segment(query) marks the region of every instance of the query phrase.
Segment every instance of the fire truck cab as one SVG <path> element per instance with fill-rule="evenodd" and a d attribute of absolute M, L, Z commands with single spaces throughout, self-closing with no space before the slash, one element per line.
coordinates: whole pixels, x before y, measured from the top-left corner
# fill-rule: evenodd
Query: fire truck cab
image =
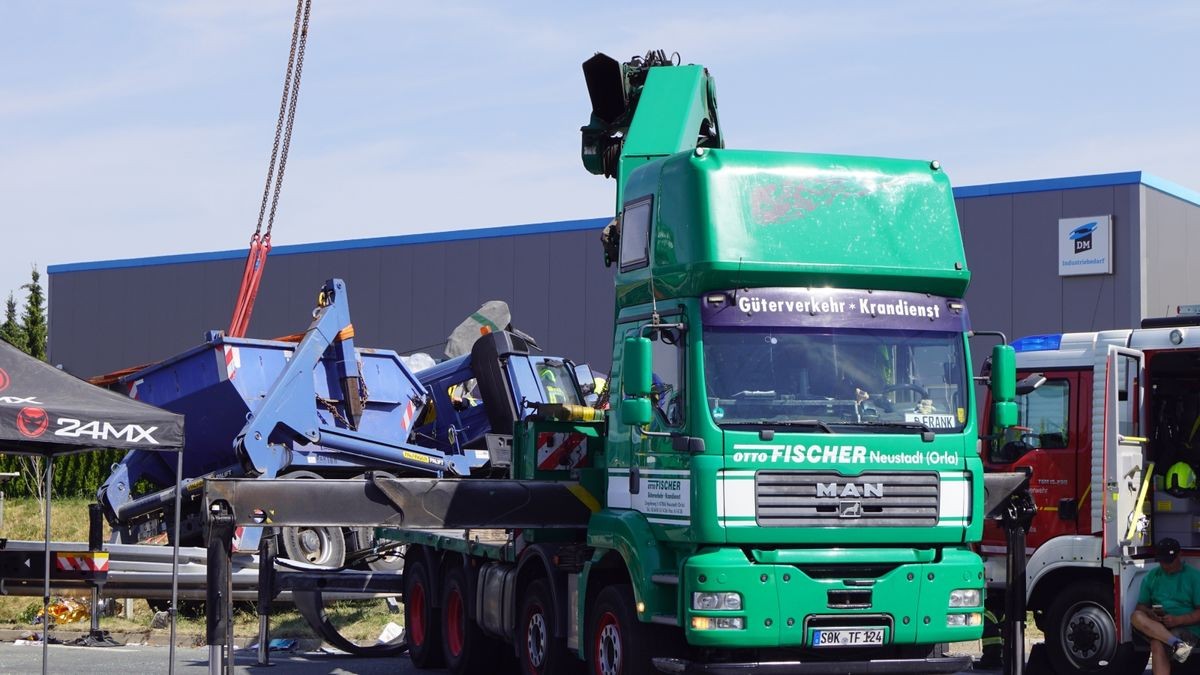
<path fill-rule="evenodd" d="M 1200 566 L 1200 496 L 1193 477 L 1200 462 L 1200 306 L 1181 307 L 1177 316 L 1144 320 L 1140 329 L 1028 336 L 1014 341 L 1019 379 L 1026 384 L 1018 398 L 1019 427 L 1004 436 L 986 435 L 979 445 L 988 471 L 1033 470 L 1030 489 L 1038 510 L 1029 529 L 1027 544 L 1027 600 L 1038 627 L 1045 633 L 1047 654 L 1056 672 L 1143 673 L 1148 656 L 1148 643 L 1133 634 L 1129 621 L 1143 576 L 1156 565 L 1152 543 L 1168 535 L 1180 541 L 1187 564 Z M 981 548 L 986 560 L 990 595 L 999 595 L 1006 586 L 1004 532 L 990 523 Z"/>

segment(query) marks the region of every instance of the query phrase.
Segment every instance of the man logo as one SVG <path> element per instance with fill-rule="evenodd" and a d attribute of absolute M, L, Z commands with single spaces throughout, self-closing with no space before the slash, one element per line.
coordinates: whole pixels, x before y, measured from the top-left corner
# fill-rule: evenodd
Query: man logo
<path fill-rule="evenodd" d="M 1093 234 L 1099 225 L 1098 221 L 1092 221 L 1079 226 L 1072 230 L 1068 235 L 1069 239 L 1073 241 L 1073 249 L 1075 254 L 1083 253 L 1092 250 L 1093 244 Z"/>
<path fill-rule="evenodd" d="M 29 438 L 36 438 L 41 436 L 47 429 L 49 425 L 50 419 L 46 411 L 40 408 L 27 407 L 20 410 L 16 418 L 16 422 L 18 430 L 21 434 Z"/>
<path fill-rule="evenodd" d="M 831 483 L 817 483 L 816 484 L 816 498 L 883 498 L 883 482 L 858 484 L 852 483 L 839 484 L 835 482 Z"/>
<path fill-rule="evenodd" d="M 10 379 L 6 371 L 2 368 L 0 368 L 0 392 L 4 391 L 8 387 L 10 383 Z"/>
<path fill-rule="evenodd" d="M 861 518 L 863 515 L 863 507 L 861 502 L 855 501 L 852 502 L 844 501 L 840 503 L 839 512 L 839 518 Z"/>

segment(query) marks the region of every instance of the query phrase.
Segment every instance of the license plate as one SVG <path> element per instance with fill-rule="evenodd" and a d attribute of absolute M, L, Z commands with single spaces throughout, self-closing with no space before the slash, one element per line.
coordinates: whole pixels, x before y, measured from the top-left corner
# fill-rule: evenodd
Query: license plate
<path fill-rule="evenodd" d="M 813 631 L 813 647 L 861 646 L 880 645 L 884 644 L 884 630 L 880 628 L 870 628 L 866 629 L 818 629 Z"/>

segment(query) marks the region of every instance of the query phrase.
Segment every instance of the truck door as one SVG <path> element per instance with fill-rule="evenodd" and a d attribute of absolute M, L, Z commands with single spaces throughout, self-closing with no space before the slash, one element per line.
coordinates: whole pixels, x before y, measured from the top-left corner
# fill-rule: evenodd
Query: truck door
<path fill-rule="evenodd" d="M 1087 487 L 1090 481 L 1091 407 L 1084 405 L 1092 395 L 1090 369 L 1031 369 L 1018 371 L 1018 380 L 1037 372 L 1045 377 L 1047 381 L 1034 391 L 1017 397 L 1019 435 L 991 440 L 983 446 L 986 470 L 996 472 L 1012 471 L 1027 467 L 1033 469 L 1030 490 L 1038 509 L 1027 536 L 1027 546 L 1033 550 L 1055 537 L 1079 535 L 1080 510 L 1088 493 Z M 994 521 L 986 521 L 984 542 L 993 552 L 1006 545 L 1004 530 Z"/>
<path fill-rule="evenodd" d="M 649 321 L 643 320 L 636 323 L 625 323 L 618 326 L 620 336 L 644 335 L 651 338 L 653 376 L 651 399 L 654 419 L 644 427 L 632 427 L 621 424 L 609 424 L 608 505 L 613 508 L 627 508 L 643 513 L 649 523 L 665 527 L 686 527 L 690 524 L 691 496 L 691 456 L 685 448 L 677 449 L 672 433 L 682 436 L 686 419 L 688 332 L 677 328 L 649 329 Z M 671 323 L 683 320 L 682 312 L 662 314 L 663 321 Z M 615 401 L 619 401 L 623 388 L 614 392 Z"/>
<path fill-rule="evenodd" d="M 640 494 L 634 495 L 635 508 L 645 513 L 649 522 L 663 526 L 687 526 L 690 521 L 690 455 L 684 450 L 677 450 L 671 434 L 684 432 L 687 388 L 687 333 L 674 327 L 651 332 L 653 368 L 653 393 L 651 399 L 654 410 L 654 419 L 648 427 L 652 434 L 642 435 L 641 443 L 634 446 L 634 466 L 639 468 L 641 479 Z M 682 314 L 663 318 L 668 321 L 682 320 Z"/>
<path fill-rule="evenodd" d="M 1101 475 L 1105 494 L 1103 500 L 1093 500 L 1093 522 L 1103 522 L 1103 554 L 1105 558 L 1121 558 L 1130 545 L 1142 545 L 1145 530 L 1141 522 L 1147 484 L 1144 462 L 1147 441 L 1142 432 L 1144 417 L 1143 405 L 1145 398 L 1141 390 L 1145 382 L 1144 357 L 1142 351 L 1110 346 L 1102 362 L 1097 364 L 1097 379 L 1104 383 L 1102 452 L 1093 451 L 1093 473 Z"/>

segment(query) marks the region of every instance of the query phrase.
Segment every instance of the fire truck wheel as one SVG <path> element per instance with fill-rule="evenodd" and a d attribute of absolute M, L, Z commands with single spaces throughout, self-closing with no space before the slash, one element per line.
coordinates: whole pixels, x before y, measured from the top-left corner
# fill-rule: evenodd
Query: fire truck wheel
<path fill-rule="evenodd" d="M 1137 652 L 1131 643 L 1119 643 L 1112 611 L 1113 600 L 1111 584 L 1084 582 L 1069 586 L 1057 595 L 1047 608 L 1045 640 L 1049 657 L 1055 672 L 1090 673 L 1105 675 L 1123 675 L 1143 672 L 1149 656 L 1148 652 Z"/>
<path fill-rule="evenodd" d="M 627 675 L 656 672 L 650 661 L 644 636 L 637 635 L 639 624 L 635 611 L 632 587 L 627 584 L 607 586 L 598 595 L 589 613 L 587 636 L 587 659 L 589 675 Z"/>
<path fill-rule="evenodd" d="M 531 583 L 525 591 L 519 614 L 519 623 L 516 637 L 522 675 L 551 675 L 561 673 L 574 673 L 582 671 L 582 664 L 567 648 L 565 639 L 553 637 L 561 617 L 557 616 L 549 586 L 545 580 L 540 579 Z"/>
<path fill-rule="evenodd" d="M 404 613 L 407 639 L 411 660 L 417 668 L 438 668 L 442 662 L 441 627 L 441 618 L 437 609 L 433 606 L 433 596 L 430 571 L 424 559 L 417 551 L 413 551 L 404 570 Z"/>
<path fill-rule="evenodd" d="M 442 650 L 447 671 L 456 675 L 468 675 L 476 673 L 494 672 L 501 659 L 501 645 L 498 640 L 484 633 L 473 618 L 470 609 L 471 592 L 463 569 L 457 565 L 446 569 L 442 585 Z"/>

